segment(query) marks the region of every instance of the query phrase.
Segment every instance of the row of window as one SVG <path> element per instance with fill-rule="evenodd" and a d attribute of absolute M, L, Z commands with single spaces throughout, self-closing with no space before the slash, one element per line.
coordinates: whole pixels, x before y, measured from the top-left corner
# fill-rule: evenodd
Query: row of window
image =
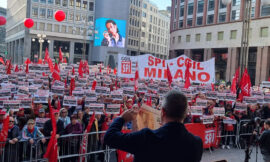
<path fill-rule="evenodd" d="M 134 8 L 130 8 L 130 15 L 131 15 L 135 16 L 140 17 L 140 11 L 138 11 L 138 10 Z"/>
<path fill-rule="evenodd" d="M 130 17 L 129 24 L 133 26 L 140 27 L 140 23 L 139 20 L 138 20 L 131 18 Z"/>
<path fill-rule="evenodd" d="M 31 0 L 34 2 L 39 2 L 44 4 L 48 4 L 57 5 L 65 7 L 72 7 L 72 9 L 75 5 L 77 9 L 83 9 L 87 10 L 88 9 L 90 11 L 94 11 L 94 2 L 89 2 L 89 4 L 87 0 L 80 1 L 82 0 Z"/>
<path fill-rule="evenodd" d="M 166 55 L 167 51 L 167 47 L 164 47 L 162 46 L 149 43 L 148 42 L 148 47 L 145 46 L 147 45 L 143 42 L 141 42 L 141 48 L 147 48 L 148 50 L 148 51 L 160 53 L 165 53 Z M 128 40 L 128 45 L 138 47 L 139 45 L 139 41 L 131 39 Z"/>
<path fill-rule="evenodd" d="M 53 19 L 54 10 L 53 9 L 49 9 L 43 8 L 32 7 L 32 17 L 36 18 Z M 74 13 L 73 11 L 66 12 L 68 11 L 64 11 L 66 14 L 67 15 L 65 21 L 74 21 L 74 19 L 75 17 L 75 21 L 79 21 L 86 20 L 86 18 L 88 22 L 93 21 L 93 19 L 94 19 L 92 15 L 87 15 L 78 13 Z"/>
<path fill-rule="evenodd" d="M 185 10 L 184 3 L 180 3 L 179 10 L 179 16 L 177 16 L 177 5 L 175 6 L 174 11 L 174 18 L 173 29 L 179 28 L 183 28 L 183 27 L 185 23 L 187 27 L 192 27 L 193 25 L 198 26 L 204 25 L 203 24 L 203 19 L 204 5 L 205 1 L 203 0 L 198 0 L 197 7 L 197 11 L 196 18 L 193 17 L 194 9 L 194 3 L 188 3 L 187 6 L 187 15 L 186 22 L 182 21 L 184 20 L 184 16 Z M 230 21 L 235 21 L 240 19 L 241 0 L 232 0 L 231 7 Z M 215 0 L 208 0 L 206 21 L 206 24 L 213 24 L 214 22 L 214 17 L 215 11 L 214 13 L 215 7 Z M 218 23 L 222 23 L 226 22 L 227 11 L 226 7 L 228 7 L 221 2 L 223 1 L 219 1 L 219 10 L 217 14 L 218 14 Z M 270 14 L 270 5 L 262 5 L 261 8 L 261 16 L 269 16 Z M 255 12 L 256 0 L 252 0 L 252 2 L 251 17 L 254 18 L 255 16 Z M 179 23 L 177 25 L 176 23 L 177 19 L 179 19 Z M 175 1 L 175 4 L 177 4 L 177 1 Z M 194 25 L 193 23 L 194 20 Z"/>
<path fill-rule="evenodd" d="M 47 24 L 40 22 L 39 24 L 35 23 L 35 24 L 32 29 L 34 30 L 38 30 L 52 32 L 63 33 L 79 35 L 85 36 L 83 35 L 87 34 L 89 36 L 93 36 L 93 33 L 87 32 L 86 34 L 86 30 L 85 28 L 70 26 L 54 24 L 47 23 Z"/>
<path fill-rule="evenodd" d="M 131 0 L 131 4 L 132 4 L 138 7 L 141 7 L 141 1 L 139 0 Z"/>
<path fill-rule="evenodd" d="M 150 23 L 152 23 L 159 26 L 166 27 L 168 28 L 169 24 L 170 23 L 163 21 L 165 20 L 159 19 L 159 18 L 152 15 L 150 15 L 149 18 Z M 147 18 L 147 14 L 144 12 L 142 12 L 142 16 L 145 18 Z"/>
<path fill-rule="evenodd" d="M 260 30 L 260 37 L 264 38 L 267 37 L 268 37 L 268 33 L 269 31 L 268 27 L 261 27 Z M 235 40 L 237 37 L 237 30 L 231 30 L 230 33 L 230 40 Z M 224 40 L 224 31 L 219 31 L 217 34 L 217 40 L 219 41 Z M 212 41 L 212 33 L 210 32 L 208 33 L 206 33 L 206 41 Z M 201 34 L 197 33 L 199 34 L 195 34 L 195 42 L 200 42 L 201 40 Z M 191 42 L 191 36 L 189 33 L 187 36 L 186 34 L 186 40 L 184 41 L 188 42 Z M 178 36 L 177 41 L 179 43 L 183 42 L 182 41 L 182 36 Z M 176 39 L 174 36 L 172 39 L 172 43 L 175 44 Z M 250 31 L 250 35 L 251 37 L 252 28 Z"/>

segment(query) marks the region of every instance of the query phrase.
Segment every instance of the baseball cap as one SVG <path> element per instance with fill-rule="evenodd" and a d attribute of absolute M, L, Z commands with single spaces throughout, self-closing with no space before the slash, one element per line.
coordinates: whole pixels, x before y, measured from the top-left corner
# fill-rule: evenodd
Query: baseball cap
<path fill-rule="evenodd" d="M 40 109 L 39 112 L 40 113 L 45 113 L 45 110 L 44 109 Z"/>

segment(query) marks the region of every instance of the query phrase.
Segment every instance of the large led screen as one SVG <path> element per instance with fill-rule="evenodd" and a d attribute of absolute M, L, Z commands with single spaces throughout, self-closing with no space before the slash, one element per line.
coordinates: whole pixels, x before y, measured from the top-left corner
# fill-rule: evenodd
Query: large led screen
<path fill-rule="evenodd" d="M 125 20 L 121 20 L 106 18 L 97 18 L 95 24 L 95 37 L 94 46 L 104 46 L 108 47 L 125 48 L 126 27 L 126 22 Z"/>

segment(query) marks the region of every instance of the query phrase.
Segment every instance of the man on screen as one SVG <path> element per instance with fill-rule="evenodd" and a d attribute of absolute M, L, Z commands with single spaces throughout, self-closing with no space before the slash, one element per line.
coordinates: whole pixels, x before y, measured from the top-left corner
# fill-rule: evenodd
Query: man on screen
<path fill-rule="evenodd" d="M 125 44 L 125 38 L 123 37 L 119 34 L 119 30 L 115 22 L 116 21 L 111 20 L 107 20 L 105 24 L 107 29 L 107 31 L 104 31 L 103 36 L 104 34 L 104 39 L 102 41 L 101 46 L 116 47 L 124 48 Z"/>
<path fill-rule="evenodd" d="M 134 107 L 130 109 L 123 113 L 120 117 L 115 119 L 105 135 L 104 140 L 105 144 L 118 149 L 131 153 L 135 155 L 135 162 L 199 162 L 202 156 L 203 146 L 202 140 L 200 138 L 193 135 L 187 131 L 183 123 L 184 120 L 187 113 L 187 99 L 180 91 L 172 90 L 165 96 L 165 100 L 163 102 L 161 113 L 162 127 L 156 130 L 151 130 L 147 128 L 141 130 L 141 131 L 125 134 L 121 133 L 122 128 L 124 124 L 131 121 L 135 119 L 138 112 L 138 109 Z"/>

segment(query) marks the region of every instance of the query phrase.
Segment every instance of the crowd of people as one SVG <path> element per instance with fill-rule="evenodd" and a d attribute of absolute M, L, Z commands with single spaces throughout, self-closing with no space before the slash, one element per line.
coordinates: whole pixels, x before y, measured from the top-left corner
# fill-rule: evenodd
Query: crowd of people
<path fill-rule="evenodd" d="M 96 92 L 96 103 L 101 103 L 105 105 L 103 112 L 95 115 L 95 120 L 90 132 L 106 131 L 114 119 L 124 111 L 132 108 L 134 104 L 141 105 L 144 103 L 150 106 L 154 109 L 160 110 L 162 106 L 163 95 L 171 89 L 178 89 L 188 96 L 190 96 L 188 104 L 190 108 L 188 114 L 183 123 L 203 123 L 201 116 L 208 116 L 215 115 L 213 110 L 215 107 L 224 108 L 225 114 L 221 117 L 215 116 L 215 120 L 219 120 L 227 118 L 238 121 L 247 119 L 251 120 L 257 117 L 264 119 L 270 118 L 270 103 L 260 103 L 247 104 L 247 109 L 243 111 L 235 109 L 236 103 L 239 102 L 236 97 L 234 101 L 220 100 L 217 98 L 208 98 L 206 94 L 210 85 L 192 85 L 188 90 L 183 88 L 183 82 L 173 82 L 170 87 L 168 81 L 139 80 L 138 89 L 134 90 L 134 79 L 117 78 L 116 74 L 103 67 L 95 72 L 91 72 L 90 66 L 90 74 L 83 74 L 83 78 L 87 79 L 85 83 L 80 82 L 80 76 L 73 72 L 77 70 L 78 66 L 69 68 L 65 67 L 59 67 L 62 71 L 60 82 L 64 83 L 64 88 L 69 92 L 64 91 L 62 95 L 52 93 L 52 88 L 55 84 L 55 80 L 42 72 L 32 72 L 20 76 L 19 73 L 25 72 L 11 72 L 13 73 L 5 76 L 5 71 L 1 71 L 2 76 L 0 80 L 1 83 L 0 92 L 11 91 L 11 89 L 6 88 L 12 84 L 17 90 L 22 81 L 25 87 L 36 86 L 34 82 L 30 81 L 29 76 L 37 78 L 44 78 L 48 81 L 43 81 L 43 84 L 38 85 L 38 89 L 51 91 L 46 103 L 35 103 L 35 92 L 27 92 L 24 96 L 32 99 L 31 107 L 27 108 L 8 106 L 8 109 L 3 103 L 0 112 L 0 131 L 3 127 L 3 122 L 7 112 L 9 113 L 9 120 L 8 133 L 5 148 L 1 148 L 6 154 L 5 158 L 9 158 L 9 161 L 14 161 L 15 156 L 10 156 L 20 148 L 12 146 L 22 141 L 27 144 L 28 149 L 38 142 L 46 145 L 53 131 L 52 122 L 50 118 L 49 103 L 51 103 L 53 110 L 53 114 L 57 122 L 57 129 L 56 138 L 60 138 L 65 135 L 83 134 L 93 113 L 92 108 L 85 104 L 88 97 L 85 95 L 80 97 L 76 96 L 77 106 L 68 106 L 64 104 L 64 96 L 69 95 L 71 87 L 71 78 L 75 79 L 75 87 L 72 91 L 85 91 L 89 90 L 94 91 L 99 87 L 108 87 L 107 94 L 101 94 Z M 72 138 L 72 140 L 59 140 L 60 151 L 60 155 L 72 154 L 79 153 L 81 143 L 80 139 Z M 92 135 L 88 141 L 89 145 L 87 150 L 97 150 L 104 147 L 103 138 L 103 133 Z M 196 106 L 198 100 L 207 100 L 207 105 L 204 106 L 201 115 L 192 115 L 191 107 Z M 229 85 L 223 84 L 216 84 L 210 91 L 230 94 L 230 89 Z M 235 134 L 236 129 L 234 124 L 223 124 L 223 134 Z M 119 113 L 111 113 L 106 111 L 106 107 L 110 104 L 120 104 Z M 223 139 L 221 143 L 222 148 L 230 148 L 230 140 Z M 10 95 L 5 100 L 16 100 L 16 91 L 12 91 Z M 120 100 L 112 97 L 114 91 L 120 92 L 122 98 Z M 125 125 L 125 129 L 132 129 L 132 123 Z M 133 89 L 134 92 L 130 94 L 130 91 L 125 92 L 125 88 Z M 101 154 L 98 158 L 102 160 L 105 159 Z M 30 152 L 27 152 L 26 157 L 30 158 Z M 97 157 L 91 156 L 92 162 Z M 74 158 L 67 158 L 67 161 L 74 160 Z M 17 154 L 22 160 L 22 154 Z M 263 95 L 267 95 L 264 88 Z M 66 146 L 73 148 L 70 151 Z M 13 78 L 14 74 L 18 77 Z M 5 98 L 5 96 L 1 96 L 0 98 Z M 6 80 L 2 78 L 9 78 Z"/>

